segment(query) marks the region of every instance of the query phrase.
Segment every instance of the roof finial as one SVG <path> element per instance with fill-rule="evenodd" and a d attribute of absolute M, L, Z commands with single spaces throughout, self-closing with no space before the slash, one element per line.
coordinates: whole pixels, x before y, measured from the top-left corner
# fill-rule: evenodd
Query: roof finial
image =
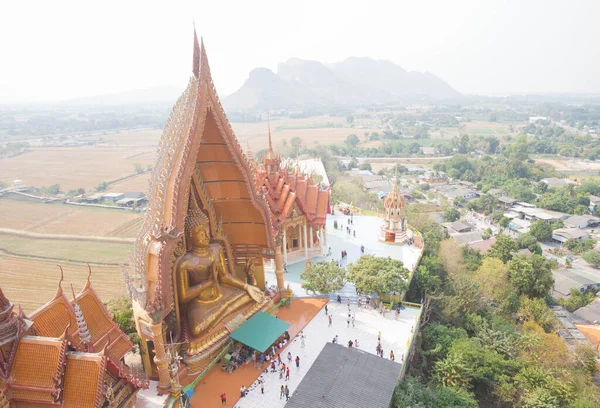
<path fill-rule="evenodd" d="M 270 119 L 270 112 L 268 112 L 268 145 L 269 152 L 273 152 L 272 141 L 271 136 Z"/>
<path fill-rule="evenodd" d="M 194 23 L 194 29 L 193 50 L 193 75 L 197 78 L 199 77 L 200 69 L 200 47 L 197 36 L 195 26 L 195 20 Z"/>
<path fill-rule="evenodd" d="M 62 289 L 62 287 L 61 285 L 64 279 L 64 273 L 62 267 L 60 265 L 56 265 L 59 267 L 61 274 L 60 279 L 58 285 L 59 288 Z"/>
<path fill-rule="evenodd" d="M 398 190 L 399 185 L 398 170 L 398 165 L 396 162 L 395 171 L 395 178 L 394 189 L 397 190 Z"/>

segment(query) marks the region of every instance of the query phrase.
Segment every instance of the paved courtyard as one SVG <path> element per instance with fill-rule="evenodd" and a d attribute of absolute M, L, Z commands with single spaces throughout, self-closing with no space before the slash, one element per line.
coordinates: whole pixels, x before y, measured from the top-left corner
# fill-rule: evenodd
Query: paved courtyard
<path fill-rule="evenodd" d="M 248 395 L 237 402 L 235 408 L 258 408 L 285 407 L 285 396 L 281 400 L 279 390 L 281 385 L 288 385 L 291 395 L 301 382 L 304 376 L 327 342 L 331 342 L 337 334 L 340 345 L 346 347 L 349 340 L 358 340 L 360 349 L 375 354 L 378 341 L 378 334 L 381 330 L 381 341 L 385 358 L 389 358 L 390 349 L 394 351 L 397 362 L 401 362 L 418 315 L 418 309 L 407 308 L 401 312 L 399 319 L 395 320 L 394 313 L 389 313 L 384 317 L 372 309 L 359 308 L 355 305 L 351 305 L 351 311 L 355 313 L 355 327 L 348 327 L 346 320 L 348 312 L 348 305 L 328 302 L 329 313 L 334 317 L 332 327 L 328 327 L 328 319 L 323 308 L 308 324 L 303 330 L 306 337 L 305 347 L 301 347 L 301 341 L 299 337 L 295 338 L 282 354 L 282 359 L 287 363 L 287 352 L 291 352 L 293 360 L 299 355 L 301 368 L 297 369 L 293 361 L 290 373 L 290 381 L 280 380 L 278 373 L 264 373 L 260 376 L 265 380 L 265 393 L 262 395 L 257 381 L 251 386 Z"/>
<path fill-rule="evenodd" d="M 328 215 L 326 228 L 327 234 L 327 247 L 331 247 L 331 256 L 321 256 L 316 253 L 310 254 L 312 262 L 336 260 L 342 262 L 342 266 L 346 266 L 351 263 L 355 263 L 361 255 L 361 245 L 365 246 L 365 253 L 381 257 L 389 257 L 402 261 L 407 269 L 412 270 L 415 266 L 421 250 L 413 245 L 392 245 L 380 242 L 378 238 L 383 219 L 379 217 L 360 215 L 353 215 L 353 222 L 350 226 L 352 230 L 356 232 L 356 237 L 353 233 L 348 234 L 345 229 L 348 224 L 349 216 L 337 215 Z M 305 261 L 295 256 L 288 258 L 287 272 L 284 276 L 286 283 L 290 285 L 296 296 L 307 296 L 306 292 L 301 286 L 300 275 L 305 268 Z M 345 288 L 340 291 L 340 295 L 345 298 L 350 297 L 352 302 L 357 303 L 353 284 L 347 284 Z M 267 282 L 271 285 L 276 283 L 276 279 L 272 265 L 266 265 L 265 272 Z M 346 250 L 348 255 L 346 259 L 341 261 L 341 251 Z M 333 228 L 334 221 L 338 221 L 338 229 Z"/>

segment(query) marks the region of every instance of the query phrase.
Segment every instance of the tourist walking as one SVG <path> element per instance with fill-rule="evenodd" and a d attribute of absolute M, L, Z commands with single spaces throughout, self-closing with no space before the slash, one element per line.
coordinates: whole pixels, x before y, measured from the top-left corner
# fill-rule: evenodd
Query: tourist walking
<path fill-rule="evenodd" d="M 330 315 L 328 316 L 329 324 L 328 322 L 328 327 L 332 327 L 332 316 Z"/>
<path fill-rule="evenodd" d="M 280 390 L 280 399 L 282 399 L 282 398 L 285 394 L 285 389 L 284 385 L 281 385 Z"/>
<path fill-rule="evenodd" d="M 300 364 L 300 359 L 298 355 L 295 360 L 296 366 L 298 369 Z"/>
<path fill-rule="evenodd" d="M 357 348 L 359 348 L 359 343 L 358 339 L 355 339 L 354 343 L 354 347 Z"/>
<path fill-rule="evenodd" d="M 351 321 L 350 316 L 350 314 L 348 314 L 347 321 L 347 327 L 351 326 L 350 325 L 350 319 Z"/>
<path fill-rule="evenodd" d="M 290 400 L 289 399 L 289 389 L 287 385 L 286 384 L 284 391 L 286 397 L 286 401 Z"/>
<path fill-rule="evenodd" d="M 291 352 L 288 352 L 287 357 L 289 365 L 290 363 L 291 365 L 292 360 L 292 356 Z"/>
<path fill-rule="evenodd" d="M 351 317 L 352 327 L 355 327 L 355 317 L 354 312 Z"/>
<path fill-rule="evenodd" d="M 264 381 L 261 381 L 261 394 L 264 394 Z"/>
<path fill-rule="evenodd" d="M 391 350 L 390 353 L 390 360 L 395 361 L 395 356 L 393 350 Z"/>
<path fill-rule="evenodd" d="M 350 298 L 348 298 L 347 301 L 347 305 L 349 312 L 350 310 Z"/>
<path fill-rule="evenodd" d="M 327 316 L 328 314 L 328 306 L 326 303 L 325 308 L 325 312 Z"/>
<path fill-rule="evenodd" d="M 305 346 L 305 336 L 302 330 L 301 333 L 301 347 L 304 348 Z"/>
<path fill-rule="evenodd" d="M 240 395 L 241 397 L 245 397 L 246 395 L 246 389 L 244 385 L 242 385 L 240 389 Z"/>
<path fill-rule="evenodd" d="M 222 404 L 222 405 L 226 405 L 227 401 L 226 398 L 226 394 L 224 391 L 223 394 L 222 392 L 220 396 Z"/>
<path fill-rule="evenodd" d="M 353 344 L 352 340 L 349 340 L 348 343 L 348 347 L 351 348 L 352 348 Z"/>
<path fill-rule="evenodd" d="M 279 354 L 277 356 L 278 365 L 281 365 L 282 363 L 281 357 L 279 352 Z"/>
<path fill-rule="evenodd" d="M 381 340 L 381 331 L 379 331 L 378 334 L 378 342 L 382 341 Z"/>
<path fill-rule="evenodd" d="M 289 366 L 286 371 L 286 381 L 288 381 L 290 377 L 290 371 Z"/>

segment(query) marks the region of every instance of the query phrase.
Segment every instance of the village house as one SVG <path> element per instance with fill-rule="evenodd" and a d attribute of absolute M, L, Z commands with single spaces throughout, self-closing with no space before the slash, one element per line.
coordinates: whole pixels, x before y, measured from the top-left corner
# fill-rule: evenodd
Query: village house
<path fill-rule="evenodd" d="M 577 228 L 581 229 L 590 228 L 596 228 L 600 223 L 600 218 L 595 216 L 587 215 L 575 215 L 565 219 L 564 222 L 565 227 L 572 228 Z"/>
<path fill-rule="evenodd" d="M 561 228 L 553 231 L 552 235 L 552 239 L 558 243 L 564 244 L 567 240 L 572 239 L 576 240 L 581 241 L 590 237 L 588 233 L 578 228 Z"/>

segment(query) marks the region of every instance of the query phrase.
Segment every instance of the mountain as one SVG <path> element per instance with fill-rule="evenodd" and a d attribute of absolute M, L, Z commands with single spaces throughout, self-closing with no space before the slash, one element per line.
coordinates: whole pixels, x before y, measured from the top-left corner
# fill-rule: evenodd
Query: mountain
<path fill-rule="evenodd" d="M 461 94 L 445 82 L 429 72 L 407 71 L 390 61 L 352 57 L 340 62 L 328 66 L 320 62 L 293 58 L 278 65 L 277 74 L 265 68 L 258 68 L 252 71 L 248 79 L 239 90 L 224 99 L 223 104 L 229 110 L 275 109 L 325 105 L 352 106 L 369 104 L 390 103 L 412 100 L 432 99 L 434 100 L 459 98 Z"/>
<path fill-rule="evenodd" d="M 173 105 L 179 96 L 181 95 L 182 89 L 170 86 L 159 86 L 143 89 L 139 89 L 115 93 L 77 98 L 58 102 L 60 105 L 127 105 L 145 103 L 149 104 L 154 103 L 166 103 Z"/>

